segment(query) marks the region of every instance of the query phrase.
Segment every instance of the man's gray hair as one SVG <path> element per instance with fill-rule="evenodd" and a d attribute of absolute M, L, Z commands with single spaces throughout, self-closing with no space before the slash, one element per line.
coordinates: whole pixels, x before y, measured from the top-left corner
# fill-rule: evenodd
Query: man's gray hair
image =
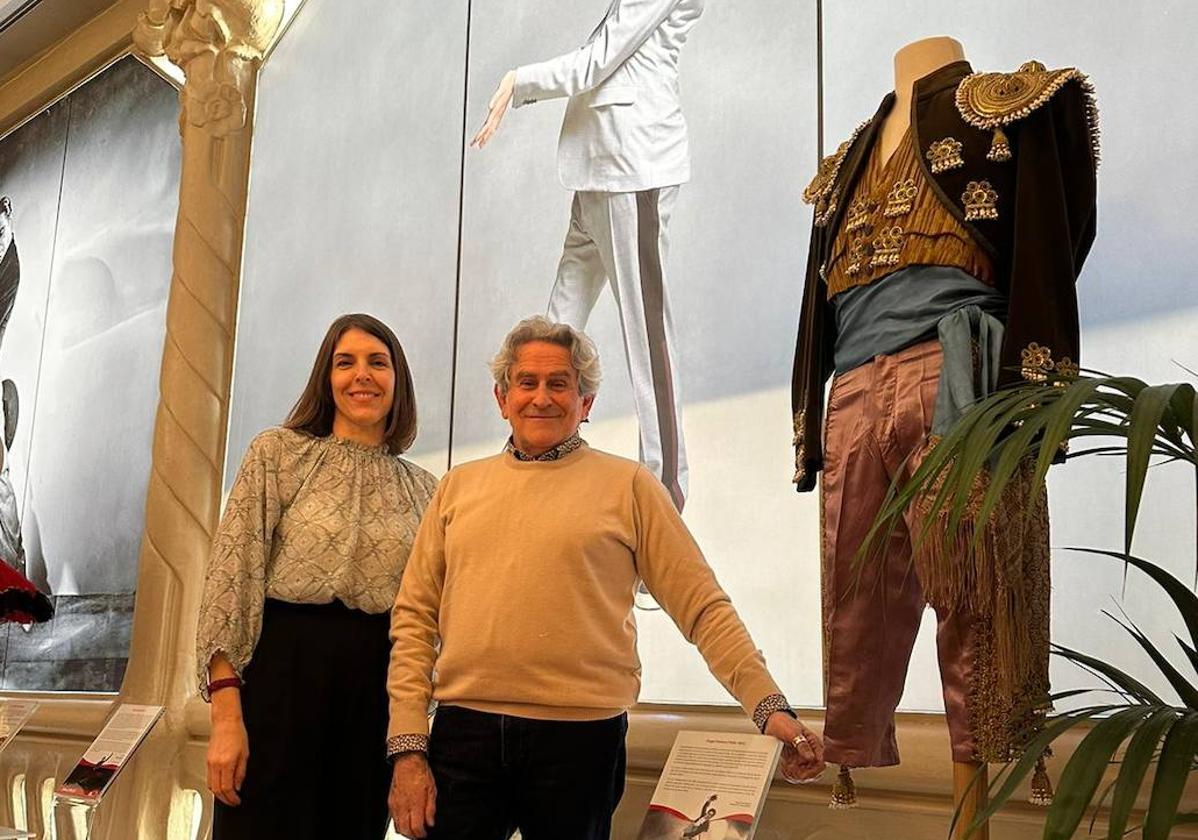
<path fill-rule="evenodd" d="M 507 393 L 510 386 L 510 373 L 520 347 L 528 343 L 540 341 L 559 345 L 569 350 L 573 366 L 577 374 L 581 394 L 585 396 L 597 393 L 601 379 L 599 356 L 594 342 L 583 332 L 563 323 L 555 323 L 541 314 L 523 319 L 506 335 L 498 352 L 489 364 L 495 382 L 501 393 Z"/>

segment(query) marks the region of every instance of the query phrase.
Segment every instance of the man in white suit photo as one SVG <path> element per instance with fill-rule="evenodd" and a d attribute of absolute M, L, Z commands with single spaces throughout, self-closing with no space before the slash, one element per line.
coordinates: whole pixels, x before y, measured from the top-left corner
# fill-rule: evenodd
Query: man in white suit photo
<path fill-rule="evenodd" d="M 690 180 L 688 133 L 679 98 L 679 55 L 703 10 L 704 0 L 612 0 L 605 16 L 580 48 L 552 59 L 522 66 L 506 74 L 489 103 L 488 118 L 470 144 L 482 149 L 496 132 L 509 106 L 517 108 L 547 99 L 569 97 L 558 146 L 558 171 L 562 185 L 574 192 L 570 222 L 547 312 L 549 319 L 583 329 L 605 283 L 610 285 L 619 312 L 638 422 L 641 462 L 662 481 L 680 512 L 687 496 L 688 470 L 681 421 L 676 345 L 667 282 L 668 227 L 680 185 Z"/>

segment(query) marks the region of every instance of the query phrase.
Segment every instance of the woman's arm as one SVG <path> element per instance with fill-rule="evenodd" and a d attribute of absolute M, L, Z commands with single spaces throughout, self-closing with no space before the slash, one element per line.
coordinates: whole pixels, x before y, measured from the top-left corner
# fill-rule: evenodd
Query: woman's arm
<path fill-rule="evenodd" d="M 207 755 L 207 785 L 216 798 L 227 805 L 236 806 L 240 804 L 239 791 L 245 777 L 249 754 L 248 738 L 242 715 L 240 686 L 228 686 L 211 693 L 211 730 Z M 235 669 L 222 652 L 216 652 L 207 666 L 211 682 L 236 677 Z"/>

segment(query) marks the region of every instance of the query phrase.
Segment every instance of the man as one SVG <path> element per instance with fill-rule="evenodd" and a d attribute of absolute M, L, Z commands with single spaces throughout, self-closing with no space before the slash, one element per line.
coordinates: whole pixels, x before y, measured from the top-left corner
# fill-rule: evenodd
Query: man
<path fill-rule="evenodd" d="M 413 838 L 506 838 L 518 827 L 525 840 L 608 838 L 611 816 L 623 792 L 626 711 L 637 699 L 640 671 L 632 606 L 638 576 L 761 729 L 785 742 L 783 775 L 798 781 L 816 777 L 823 769 L 821 742 L 794 717 L 725 593 L 718 584 L 660 482 L 638 463 L 590 449 L 576 432 L 593 405 L 599 381 L 598 356 L 589 338 L 571 327 L 537 316 L 521 322 L 509 333 L 492 365 L 497 403 L 513 432 L 502 454 L 457 466 L 444 477 L 422 521 L 393 611 L 388 753 L 396 757 L 390 803 L 398 832 Z M 427 714 L 430 699 L 440 703 L 430 737 Z"/>
<path fill-rule="evenodd" d="M 679 511 L 686 500 L 688 471 L 679 410 L 677 361 L 665 266 L 668 225 L 680 185 L 691 178 L 687 130 L 679 96 L 678 63 L 681 50 L 703 10 L 704 0 L 613 0 L 606 15 L 581 48 L 548 61 L 523 66 L 506 74 L 490 103 L 488 119 L 471 143 L 482 149 L 496 131 L 510 103 L 516 108 L 550 98 L 569 97 L 559 143 L 558 160 L 560 183 L 575 192 L 570 223 L 547 312 L 549 318 L 583 329 L 605 283 L 610 283 L 621 321 L 639 428 L 641 461 L 663 481 Z"/>

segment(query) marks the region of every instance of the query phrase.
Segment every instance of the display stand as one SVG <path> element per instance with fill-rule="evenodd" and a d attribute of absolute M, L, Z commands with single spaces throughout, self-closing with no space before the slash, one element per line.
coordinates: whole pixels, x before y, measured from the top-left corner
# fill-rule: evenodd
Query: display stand
<path fill-rule="evenodd" d="M 128 762 L 163 712 L 163 706 L 120 704 L 92 744 L 52 796 L 56 840 L 86 840 L 89 836 L 95 812 L 120 771 Z"/>
<path fill-rule="evenodd" d="M 3 699 L 0 703 L 0 753 L 4 750 L 12 741 L 29 720 L 39 706 L 38 702 Z M 36 834 L 25 830 L 4 827 L 0 827 L 0 840 L 36 840 Z"/>

